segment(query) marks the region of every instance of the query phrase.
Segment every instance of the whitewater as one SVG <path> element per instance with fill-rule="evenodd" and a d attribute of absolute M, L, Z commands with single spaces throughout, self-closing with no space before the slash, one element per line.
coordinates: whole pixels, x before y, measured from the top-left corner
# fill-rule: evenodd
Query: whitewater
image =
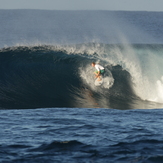
<path fill-rule="evenodd" d="M 162 137 L 163 80 L 163 59 L 162 55 L 163 51 L 163 12 L 127 11 L 66 11 L 44 10 L 0 10 L 0 112 L 1 121 L 0 162 L 99 162 L 161 162 L 163 158 L 161 152 L 163 148 Z M 90 66 L 92 62 L 99 63 L 105 67 L 105 81 L 103 85 L 98 87 L 94 85 L 94 68 Z"/>

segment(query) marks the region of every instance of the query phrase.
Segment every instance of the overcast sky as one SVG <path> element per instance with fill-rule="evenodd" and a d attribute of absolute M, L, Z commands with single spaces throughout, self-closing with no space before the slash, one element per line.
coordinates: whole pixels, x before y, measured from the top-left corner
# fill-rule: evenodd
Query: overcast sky
<path fill-rule="evenodd" d="M 163 11 L 163 0 L 0 0 L 0 9 L 39 9 L 58 10 L 118 10 L 141 11 Z"/>

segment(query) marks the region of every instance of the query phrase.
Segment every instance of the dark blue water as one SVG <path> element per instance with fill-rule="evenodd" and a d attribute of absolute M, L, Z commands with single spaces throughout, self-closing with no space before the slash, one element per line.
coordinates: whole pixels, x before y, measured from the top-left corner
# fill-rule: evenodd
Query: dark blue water
<path fill-rule="evenodd" d="M 93 162 L 97 163 L 104 162 L 163 162 L 163 157 L 162 152 L 163 148 L 162 133 L 163 113 L 162 109 L 146 110 L 129 110 L 123 111 L 119 110 L 107 109 L 64 108 L 43 108 L 43 109 L 11 110 L 1 110 L 0 118 L 1 120 L 1 130 L 0 134 L 1 138 L 0 143 L 0 162 L 64 162 L 62 163 L 70 162 Z"/>
<path fill-rule="evenodd" d="M 163 28 L 163 12 L 157 12 L 93 11 L 60 11 L 26 10 L 0 10 L 0 121 L 0 162 L 16 162 L 20 163 L 33 162 L 84 163 L 127 163 L 147 163 L 163 162 L 163 157 L 162 153 L 163 149 L 162 131 L 163 115 L 163 76 L 162 72 L 163 66 Z M 105 76 L 105 83 L 99 87 L 94 86 L 94 69 L 90 66 L 93 61 L 102 64 L 105 68 L 106 72 Z"/>

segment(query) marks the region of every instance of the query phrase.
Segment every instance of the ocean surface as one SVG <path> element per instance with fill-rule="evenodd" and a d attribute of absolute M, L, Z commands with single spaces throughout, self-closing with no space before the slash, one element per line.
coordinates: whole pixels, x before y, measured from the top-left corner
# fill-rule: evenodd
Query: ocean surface
<path fill-rule="evenodd" d="M 128 11 L 72 11 L 38 10 L 0 10 L 0 127 L 0 162 L 5 163 L 12 162 L 16 163 L 37 162 L 76 163 L 147 163 L 163 162 L 163 124 L 163 40 L 163 12 Z M 99 63 L 105 67 L 104 81 L 102 85 L 97 87 L 94 83 L 95 80 L 93 72 L 96 70 L 90 65 L 93 62 Z"/>

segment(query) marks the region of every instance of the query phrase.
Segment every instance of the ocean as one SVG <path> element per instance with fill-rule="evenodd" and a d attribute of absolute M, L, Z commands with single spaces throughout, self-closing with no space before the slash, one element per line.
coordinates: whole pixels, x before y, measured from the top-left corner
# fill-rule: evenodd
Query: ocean
<path fill-rule="evenodd" d="M 46 10 L 29 10 L 0 10 L 0 121 L 0 162 L 9 163 L 7 162 L 22 163 L 31 162 L 84 163 L 147 163 L 163 162 L 162 121 L 163 109 L 163 53 L 163 12 L 127 11 L 68 11 Z M 98 63 L 105 67 L 104 83 L 100 86 L 95 86 L 94 69 L 91 65 L 92 61 Z"/>

